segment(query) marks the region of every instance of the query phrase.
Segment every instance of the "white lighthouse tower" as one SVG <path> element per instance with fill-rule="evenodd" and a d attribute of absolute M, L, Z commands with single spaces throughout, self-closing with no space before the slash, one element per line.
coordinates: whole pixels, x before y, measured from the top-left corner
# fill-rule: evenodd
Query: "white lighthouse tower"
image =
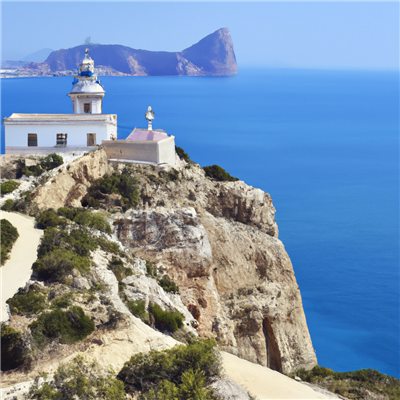
<path fill-rule="evenodd" d="M 97 79 L 97 77 L 94 73 L 94 62 L 89 55 L 89 49 L 85 49 L 85 56 L 82 62 L 79 66 L 79 73 L 74 78 L 72 91 L 67 95 L 72 99 L 73 105 L 73 110 L 74 114 L 102 114 L 102 102 L 105 92 L 103 87 Z"/>

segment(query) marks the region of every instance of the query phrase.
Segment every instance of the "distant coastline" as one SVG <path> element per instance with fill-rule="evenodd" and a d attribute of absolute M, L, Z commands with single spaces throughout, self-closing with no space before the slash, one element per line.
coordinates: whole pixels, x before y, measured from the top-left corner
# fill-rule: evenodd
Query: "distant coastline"
<path fill-rule="evenodd" d="M 238 69 L 231 36 L 228 28 L 221 28 L 190 47 L 180 52 L 150 51 L 134 49 L 126 46 L 93 44 L 82 45 L 67 49 L 53 50 L 44 62 L 31 62 L 21 65 L 22 61 L 6 61 L 2 66 L 0 76 L 4 78 L 19 77 L 46 77 L 73 76 L 78 66 L 78 60 L 82 60 L 86 48 L 89 48 L 90 52 L 94 59 L 98 60 L 97 75 L 102 76 L 228 76 L 236 74 Z"/>

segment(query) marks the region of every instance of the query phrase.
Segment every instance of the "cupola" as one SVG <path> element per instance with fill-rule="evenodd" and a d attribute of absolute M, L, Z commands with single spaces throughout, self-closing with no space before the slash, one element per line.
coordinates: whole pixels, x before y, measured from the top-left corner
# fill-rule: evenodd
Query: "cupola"
<path fill-rule="evenodd" d="M 102 102 L 105 92 L 103 87 L 95 74 L 93 59 L 89 55 L 89 49 L 85 49 L 85 56 L 82 62 L 79 66 L 79 72 L 74 78 L 72 91 L 67 95 L 72 99 L 73 105 L 73 110 L 74 114 L 102 114 Z"/>

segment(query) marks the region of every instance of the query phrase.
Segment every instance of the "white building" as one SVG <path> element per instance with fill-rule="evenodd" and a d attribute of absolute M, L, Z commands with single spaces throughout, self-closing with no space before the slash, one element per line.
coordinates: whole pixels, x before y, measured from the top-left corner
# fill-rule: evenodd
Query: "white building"
<path fill-rule="evenodd" d="M 104 89 L 94 74 L 94 63 L 89 54 L 89 50 L 86 48 L 84 61 L 79 65 L 79 73 L 74 79 L 72 91 L 68 95 L 72 100 L 74 114 L 24 114 L 14 113 L 8 118 L 4 118 L 6 153 L 50 153 L 62 150 L 91 147 L 101 144 L 102 140 L 117 139 L 117 116 L 113 114 L 102 114 L 102 101 L 105 93 Z"/>
<path fill-rule="evenodd" d="M 84 150 L 102 144 L 110 161 L 140 163 L 158 165 L 175 165 L 175 138 L 159 129 L 153 131 L 152 124 L 155 115 L 150 106 L 145 116 L 148 121 L 148 129 L 134 129 L 126 140 L 117 140 L 117 116 L 113 114 L 102 114 L 102 103 L 105 92 L 103 87 L 94 74 L 94 62 L 89 56 L 89 50 L 86 48 L 84 61 L 79 65 L 79 73 L 74 79 L 72 91 L 68 95 L 72 100 L 74 114 L 24 114 L 14 113 L 8 118 L 4 118 L 5 132 L 5 147 L 6 153 L 22 154 L 45 154 Z"/>

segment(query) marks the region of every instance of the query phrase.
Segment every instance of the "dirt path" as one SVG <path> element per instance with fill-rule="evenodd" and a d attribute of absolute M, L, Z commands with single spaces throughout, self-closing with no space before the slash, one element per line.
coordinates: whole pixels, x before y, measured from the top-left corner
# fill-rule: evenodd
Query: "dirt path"
<path fill-rule="evenodd" d="M 37 256 L 37 250 L 43 231 L 34 228 L 35 222 L 34 218 L 20 214 L 0 211 L 0 219 L 7 219 L 11 224 L 17 228 L 19 236 L 11 251 L 9 260 L 0 268 L 1 274 L 1 321 L 9 320 L 5 301 L 13 296 L 17 292 L 20 287 L 24 287 L 26 283 L 29 279 L 32 271 L 31 267 Z"/>
<path fill-rule="evenodd" d="M 304 399 L 326 399 L 334 397 L 324 395 L 315 391 L 311 388 L 284 375 L 263 366 L 246 361 L 226 352 L 222 352 L 223 363 L 225 375 L 245 388 L 254 396 L 259 400 L 272 399 L 293 399 L 297 400 Z"/>

